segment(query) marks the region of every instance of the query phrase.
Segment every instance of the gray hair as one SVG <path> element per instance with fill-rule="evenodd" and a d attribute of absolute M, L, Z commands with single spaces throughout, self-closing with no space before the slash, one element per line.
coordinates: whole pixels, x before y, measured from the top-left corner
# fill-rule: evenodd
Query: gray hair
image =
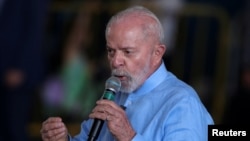
<path fill-rule="evenodd" d="M 156 23 L 151 23 L 147 24 L 145 29 L 144 32 L 147 33 L 153 33 L 155 34 L 157 39 L 163 44 L 164 42 L 164 31 L 161 23 L 155 14 L 148 9 L 142 6 L 135 6 L 128 8 L 122 11 L 121 11 L 115 15 L 111 17 L 107 25 L 107 27 L 105 32 L 106 38 L 109 33 L 111 29 L 111 25 L 121 20 L 125 17 L 129 15 L 134 14 L 146 16 L 150 17 L 155 20 Z"/>

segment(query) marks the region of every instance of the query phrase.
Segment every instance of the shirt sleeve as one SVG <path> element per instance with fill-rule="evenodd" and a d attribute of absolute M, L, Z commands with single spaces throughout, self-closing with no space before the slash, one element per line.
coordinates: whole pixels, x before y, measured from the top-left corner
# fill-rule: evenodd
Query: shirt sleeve
<path fill-rule="evenodd" d="M 84 120 L 81 124 L 81 130 L 79 134 L 73 137 L 70 135 L 68 135 L 68 137 L 69 141 L 87 141 L 89 128 L 91 127 L 92 121 L 90 118 L 89 120 L 85 121 Z"/>

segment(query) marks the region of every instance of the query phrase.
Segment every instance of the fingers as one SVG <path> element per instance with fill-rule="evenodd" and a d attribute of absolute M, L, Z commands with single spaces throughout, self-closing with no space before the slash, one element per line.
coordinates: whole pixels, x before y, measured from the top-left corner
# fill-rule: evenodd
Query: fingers
<path fill-rule="evenodd" d="M 44 122 L 62 122 L 62 119 L 59 117 L 50 117 Z"/>
<path fill-rule="evenodd" d="M 43 141 L 55 141 L 61 139 L 66 140 L 67 136 L 67 129 L 63 122 L 62 123 L 62 119 L 58 117 L 51 117 L 49 118 L 45 121 L 42 123 L 42 127 L 40 131 Z"/>
<path fill-rule="evenodd" d="M 91 118 L 96 118 L 104 120 L 106 120 L 108 128 L 112 135 L 113 135 L 119 140 L 131 140 L 135 134 L 135 132 L 132 127 L 128 119 L 124 110 L 119 106 L 112 101 L 108 100 L 102 100 L 104 99 L 97 101 L 96 106 L 92 111 L 92 113 L 88 116 Z"/>
<path fill-rule="evenodd" d="M 96 118 L 104 120 L 108 120 L 108 121 L 118 117 L 124 116 L 125 114 L 124 110 L 119 106 L 114 103 L 113 101 L 107 100 L 100 100 L 98 101 L 97 102 L 97 106 L 93 109 L 91 114 L 88 116 L 91 118 Z"/>
<path fill-rule="evenodd" d="M 113 107 L 112 108 L 112 109 L 117 110 L 121 110 L 121 107 L 116 104 L 115 102 L 108 100 L 102 99 L 104 100 L 99 100 L 95 103 L 98 105 L 105 105 L 109 108 Z"/>
<path fill-rule="evenodd" d="M 45 121 L 42 123 L 42 127 L 41 132 L 45 132 L 44 133 L 54 129 L 57 129 L 64 126 L 64 124 L 62 122 L 61 118 L 55 117 L 51 117 L 49 118 Z"/>

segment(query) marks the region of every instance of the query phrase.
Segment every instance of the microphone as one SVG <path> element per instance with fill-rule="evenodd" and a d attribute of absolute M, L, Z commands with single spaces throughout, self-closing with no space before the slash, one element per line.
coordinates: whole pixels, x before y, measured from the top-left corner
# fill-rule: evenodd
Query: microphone
<path fill-rule="evenodd" d="M 110 78 L 106 80 L 104 93 L 103 94 L 102 99 L 105 99 L 113 101 L 115 97 L 115 94 L 120 90 L 121 84 L 120 80 L 117 78 L 113 76 L 110 77 Z M 88 136 L 88 140 L 86 141 L 95 141 L 99 135 L 100 132 L 103 125 L 104 121 L 100 119 L 94 119 L 94 121 L 92 125 L 91 129 Z"/>

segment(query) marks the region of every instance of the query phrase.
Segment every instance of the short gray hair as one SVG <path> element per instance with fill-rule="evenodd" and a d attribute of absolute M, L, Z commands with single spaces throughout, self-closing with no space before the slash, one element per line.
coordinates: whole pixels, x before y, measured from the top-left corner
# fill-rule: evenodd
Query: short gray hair
<path fill-rule="evenodd" d="M 148 9 L 142 6 L 134 6 L 126 9 L 117 13 L 116 15 L 112 16 L 107 25 L 105 33 L 106 36 L 106 38 L 109 33 L 111 29 L 110 29 L 112 24 L 121 20 L 128 15 L 134 14 L 147 16 L 153 18 L 155 20 L 156 24 L 155 23 L 151 24 L 148 24 L 145 32 L 153 32 L 155 33 L 157 37 L 156 37 L 163 45 L 164 41 L 164 31 L 162 25 L 160 21 L 155 14 Z"/>

